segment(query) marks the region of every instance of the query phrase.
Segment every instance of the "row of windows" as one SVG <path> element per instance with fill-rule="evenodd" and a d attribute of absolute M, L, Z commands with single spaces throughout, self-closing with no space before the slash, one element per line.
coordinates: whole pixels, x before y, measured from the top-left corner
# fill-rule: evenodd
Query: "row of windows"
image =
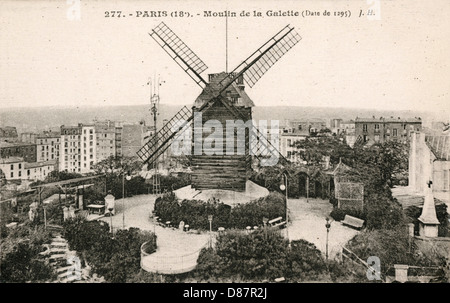
<path fill-rule="evenodd" d="M 368 128 L 368 124 L 363 124 L 363 131 L 366 132 L 367 132 Z M 374 124 L 374 128 L 375 130 L 379 130 L 380 128 L 380 124 Z M 414 125 L 409 125 L 409 129 L 412 130 L 414 130 Z M 405 130 L 407 129 L 407 125 L 405 123 L 403 126 L 404 131 Z M 417 128 L 417 132 L 418 131 L 421 129 Z"/>
<path fill-rule="evenodd" d="M 40 139 L 40 144 L 48 143 L 47 139 Z M 54 145 L 54 140 L 52 140 L 51 143 L 51 145 Z M 56 137 L 56 142 L 59 143 L 59 139 L 57 138 Z"/>

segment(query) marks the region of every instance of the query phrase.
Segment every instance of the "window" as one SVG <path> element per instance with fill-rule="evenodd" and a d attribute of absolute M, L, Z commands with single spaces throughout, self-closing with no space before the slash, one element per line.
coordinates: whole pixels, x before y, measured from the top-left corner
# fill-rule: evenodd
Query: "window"
<path fill-rule="evenodd" d="M 375 124 L 374 128 L 375 126 L 375 130 L 379 130 L 379 124 Z"/>
<path fill-rule="evenodd" d="M 364 135 L 363 138 L 363 142 L 367 142 L 368 140 L 367 139 L 367 135 Z"/>
<path fill-rule="evenodd" d="M 18 174 L 19 177 L 21 177 L 21 171 L 19 171 Z"/>
<path fill-rule="evenodd" d="M 11 178 L 14 178 L 14 172 L 11 172 L 10 175 Z"/>
<path fill-rule="evenodd" d="M 27 172 L 27 175 L 30 176 L 30 170 L 28 168 Z"/>
<path fill-rule="evenodd" d="M 14 164 L 11 164 L 10 167 L 11 170 L 14 170 Z"/>
<path fill-rule="evenodd" d="M 302 130 L 302 125 L 298 125 L 298 130 Z"/>
<path fill-rule="evenodd" d="M 397 130 L 395 127 L 393 130 L 393 136 L 396 137 L 397 137 Z"/>
<path fill-rule="evenodd" d="M 367 124 L 363 124 L 363 132 L 367 132 Z"/>
<path fill-rule="evenodd" d="M 287 146 L 291 146 L 291 139 L 287 139 Z"/>
<path fill-rule="evenodd" d="M 291 157 L 292 153 L 293 152 L 289 151 L 287 153 L 287 157 Z"/>
<path fill-rule="evenodd" d="M 21 163 L 19 163 L 18 166 L 19 169 L 23 168 L 22 167 Z"/>

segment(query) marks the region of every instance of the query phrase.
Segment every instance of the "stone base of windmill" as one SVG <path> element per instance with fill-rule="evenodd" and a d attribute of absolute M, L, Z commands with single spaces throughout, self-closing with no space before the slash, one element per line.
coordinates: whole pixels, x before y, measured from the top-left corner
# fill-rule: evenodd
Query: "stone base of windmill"
<path fill-rule="evenodd" d="M 182 200 L 184 199 L 191 200 L 196 199 L 194 200 L 210 201 L 213 199 L 224 203 L 231 206 L 235 206 L 239 204 L 243 204 L 265 197 L 269 195 L 269 191 L 265 188 L 249 180 L 246 183 L 246 190 L 243 192 L 237 192 L 229 190 L 216 189 L 200 190 L 195 190 L 189 185 L 174 191 L 177 198 Z"/>

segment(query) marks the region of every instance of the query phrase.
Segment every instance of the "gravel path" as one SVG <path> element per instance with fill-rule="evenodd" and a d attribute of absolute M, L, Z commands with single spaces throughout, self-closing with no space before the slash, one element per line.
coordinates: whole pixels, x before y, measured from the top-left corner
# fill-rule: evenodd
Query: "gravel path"
<path fill-rule="evenodd" d="M 326 218 L 330 213 L 332 209 L 332 205 L 328 201 L 319 199 L 308 199 L 307 203 L 305 198 L 303 199 L 289 199 L 288 203 L 288 207 L 290 211 L 290 219 L 291 221 L 288 228 L 289 240 L 295 240 L 302 239 L 315 244 L 317 248 L 325 254 L 326 250 L 326 239 L 327 233 L 325 225 L 326 223 Z M 334 258 L 340 251 L 342 246 L 357 234 L 357 230 L 344 226 L 340 222 L 332 221 L 328 237 L 329 237 L 328 248 L 330 258 Z"/>
<path fill-rule="evenodd" d="M 157 236 L 158 255 L 171 257 L 176 256 L 183 255 L 197 251 L 205 245 L 209 239 L 209 235 L 206 233 L 197 234 L 184 232 L 177 229 L 165 228 L 155 224 L 153 220 L 150 216 L 154 207 L 155 195 L 140 195 L 134 197 L 126 198 L 124 202 L 125 208 L 125 228 L 134 227 L 149 231 L 155 232 Z M 116 213 L 112 218 L 113 229 L 123 228 L 123 214 L 122 199 L 115 201 Z M 111 217 L 103 217 L 101 220 L 111 224 Z"/>
<path fill-rule="evenodd" d="M 157 236 L 158 250 L 155 254 L 162 257 L 167 257 L 171 258 L 195 252 L 202 248 L 209 241 L 209 234 L 206 232 L 200 234 L 183 232 L 177 229 L 171 228 L 164 228 L 154 223 L 150 216 L 154 206 L 155 196 L 151 195 L 142 195 L 124 199 L 125 208 L 125 228 L 136 227 L 143 230 L 154 231 Z M 303 239 L 315 244 L 317 248 L 325 254 L 326 248 L 326 236 L 325 219 L 332 210 L 332 206 L 328 201 L 319 199 L 309 199 L 307 203 L 305 199 L 289 199 L 288 203 L 291 221 L 289 225 L 288 232 L 290 240 L 294 240 Z M 340 253 L 340 247 L 359 232 L 349 227 L 344 226 L 339 222 L 332 221 L 329 233 L 329 254 L 330 258 L 334 258 L 339 251 Z M 116 215 L 112 217 L 113 228 L 122 228 L 123 216 L 122 200 L 120 199 L 115 202 L 116 210 Z M 102 220 L 110 224 L 111 218 L 103 216 Z"/>

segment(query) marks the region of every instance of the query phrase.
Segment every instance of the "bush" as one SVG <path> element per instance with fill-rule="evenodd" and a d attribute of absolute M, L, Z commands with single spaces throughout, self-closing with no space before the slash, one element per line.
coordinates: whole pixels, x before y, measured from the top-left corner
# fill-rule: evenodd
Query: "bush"
<path fill-rule="evenodd" d="M 233 281 L 254 281 L 271 280 L 281 277 L 285 277 L 290 281 L 300 282 L 305 281 L 324 280 L 327 273 L 326 264 L 320 252 L 313 244 L 303 240 L 292 241 L 290 249 L 287 240 L 275 229 L 260 229 L 249 234 L 245 232 L 231 230 L 219 235 L 214 248 L 205 248 L 200 253 L 196 270 L 193 274 L 197 279 L 211 281 L 226 279 Z"/>
<path fill-rule="evenodd" d="M 153 251 L 156 249 L 156 236 L 150 232 L 142 231 L 137 228 L 132 228 L 125 230 L 118 230 L 112 239 L 108 224 L 102 221 L 87 221 L 83 218 L 79 217 L 75 217 L 64 222 L 64 236 L 67 240 L 71 249 L 76 250 L 92 268 L 94 272 L 104 277 L 109 282 L 118 283 L 122 283 L 130 279 L 140 271 L 140 265 L 141 247 L 143 243 L 148 242 L 147 249 Z"/>
<path fill-rule="evenodd" d="M 292 282 L 310 281 L 319 280 L 320 277 L 327 272 L 327 267 L 320 251 L 315 246 L 315 245 L 304 240 L 299 240 L 297 241 L 292 241 L 290 250 L 287 258 L 289 266 L 287 272 L 287 278 Z"/>
<path fill-rule="evenodd" d="M 282 194 L 276 192 L 272 192 L 267 196 L 248 203 L 239 205 L 233 208 L 231 212 L 230 225 L 233 228 L 238 228 L 242 229 L 248 226 L 258 226 L 262 225 L 263 219 L 264 217 L 270 220 L 278 217 L 282 217 L 284 221 L 286 217 L 285 198 Z"/>
<path fill-rule="evenodd" d="M 42 244 L 50 242 L 50 233 L 46 232 L 41 228 L 35 229 L 29 225 L 25 226 L 19 226 L 9 230 L 8 238 L 3 238 L 0 245 L 0 281 L 5 282 L 39 282 L 50 281 L 55 278 L 55 274 L 52 268 L 42 257 L 38 255 L 43 249 Z"/>
<path fill-rule="evenodd" d="M 340 221 L 344 220 L 346 213 L 344 210 L 338 208 L 335 208 L 331 211 L 330 216 L 330 217 L 334 219 L 336 221 Z"/>
<path fill-rule="evenodd" d="M 287 262 L 286 264 L 288 242 L 278 232 L 271 229 L 265 230 L 258 230 L 250 234 L 243 232 L 232 231 L 218 236 L 216 244 L 216 252 L 220 259 L 224 269 L 222 275 L 227 276 L 239 275 L 245 279 L 253 280 L 272 279 L 283 276 L 287 269 Z"/>
<path fill-rule="evenodd" d="M 220 202 L 206 202 L 199 200 L 184 200 L 179 203 L 174 193 L 167 193 L 162 198 L 155 200 L 154 214 L 160 218 L 163 222 L 169 221 L 176 225 L 182 220 L 185 224 L 189 224 L 191 229 L 197 229 L 208 230 L 209 226 L 208 215 L 213 215 L 212 227 L 215 231 L 219 227 L 244 229 L 247 226 L 261 226 L 264 218 L 272 219 L 278 217 L 285 217 L 285 203 L 284 196 L 278 193 L 271 193 L 266 197 L 245 204 L 239 205 L 233 208 L 230 206 Z"/>
<path fill-rule="evenodd" d="M 217 254 L 215 250 L 211 248 L 203 248 L 200 252 L 197 262 L 197 266 L 195 270 L 195 276 L 205 280 L 213 279 L 219 277 L 221 277 L 224 270 L 224 265 L 221 257 Z"/>

